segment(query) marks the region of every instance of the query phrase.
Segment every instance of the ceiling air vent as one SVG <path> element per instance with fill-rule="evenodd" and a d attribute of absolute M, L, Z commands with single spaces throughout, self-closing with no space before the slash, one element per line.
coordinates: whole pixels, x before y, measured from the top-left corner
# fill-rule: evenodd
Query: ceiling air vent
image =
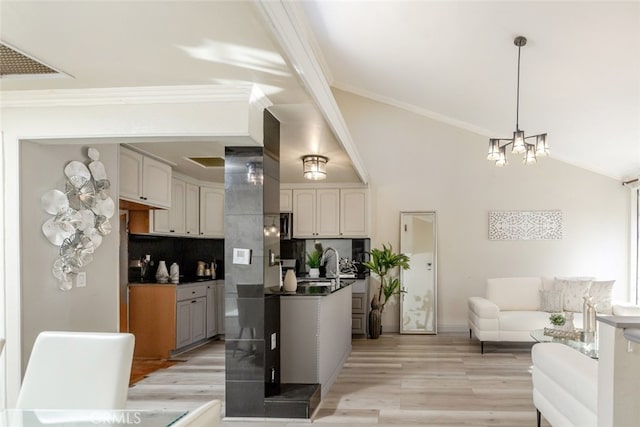
<path fill-rule="evenodd" d="M 0 42 L 0 77 L 11 76 L 24 76 L 47 75 L 62 75 L 60 72 L 22 53 L 2 42 Z"/>
<path fill-rule="evenodd" d="M 187 159 L 205 168 L 224 167 L 225 163 L 224 159 L 220 157 L 188 157 Z"/>

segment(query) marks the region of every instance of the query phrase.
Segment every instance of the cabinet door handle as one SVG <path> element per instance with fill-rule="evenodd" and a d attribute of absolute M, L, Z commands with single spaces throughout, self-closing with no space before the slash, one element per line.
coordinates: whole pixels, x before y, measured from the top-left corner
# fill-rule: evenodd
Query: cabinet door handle
<path fill-rule="evenodd" d="M 174 230 L 168 230 L 173 233 L 174 232 L 176 231 Z"/>
<path fill-rule="evenodd" d="M 196 300 L 192 300 L 191 302 L 192 304 L 198 302 Z"/>

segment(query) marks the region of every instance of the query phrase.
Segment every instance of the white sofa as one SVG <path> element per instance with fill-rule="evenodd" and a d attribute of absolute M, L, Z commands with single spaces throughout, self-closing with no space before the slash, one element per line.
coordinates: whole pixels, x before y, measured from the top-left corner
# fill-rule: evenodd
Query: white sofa
<path fill-rule="evenodd" d="M 565 427 L 577 426 L 584 427 L 597 426 L 598 390 L 598 362 L 576 350 L 560 343 L 538 343 L 532 347 L 532 365 L 533 400 L 537 413 L 537 423 L 539 427 L 541 414 L 554 427 Z"/>
<path fill-rule="evenodd" d="M 594 291 L 598 312 L 604 314 L 627 315 L 640 315 L 640 307 L 612 303 L 611 298 L 612 281 L 593 281 L 589 278 L 551 279 L 539 277 L 512 277 L 510 278 L 491 278 L 487 280 L 485 297 L 469 297 L 468 302 L 468 322 L 470 330 L 470 339 L 473 335 L 481 342 L 481 352 L 484 353 L 484 342 L 532 342 L 530 331 L 550 326 L 549 317 L 551 312 L 570 311 L 574 313 L 574 326 L 582 329 L 582 294 Z M 543 311 L 543 298 L 554 292 L 561 297 L 559 310 Z"/>

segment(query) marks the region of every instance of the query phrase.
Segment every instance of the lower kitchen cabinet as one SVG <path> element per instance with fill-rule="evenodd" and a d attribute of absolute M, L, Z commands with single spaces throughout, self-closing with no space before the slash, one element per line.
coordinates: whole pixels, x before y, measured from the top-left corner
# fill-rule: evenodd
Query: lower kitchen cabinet
<path fill-rule="evenodd" d="M 182 301 L 178 301 L 176 305 L 176 349 L 185 347 L 206 337 L 206 297 L 201 297 Z"/>
<path fill-rule="evenodd" d="M 369 305 L 368 280 L 357 280 L 352 286 L 353 293 L 352 294 L 352 316 L 351 331 L 352 335 L 363 336 L 367 336 L 367 330 Z"/>
<path fill-rule="evenodd" d="M 129 331 L 135 335 L 136 343 L 133 356 L 149 358 L 168 358 L 175 352 L 222 333 L 219 324 L 219 305 L 218 290 L 220 286 L 215 280 L 197 283 L 180 285 L 166 284 L 129 284 Z M 215 319 L 215 332 L 211 336 L 209 326 L 211 318 Z M 208 296 L 213 296 L 213 300 L 208 300 Z M 209 293 L 209 289 L 213 289 L 213 294 Z M 222 290 L 224 285 L 222 281 Z"/>

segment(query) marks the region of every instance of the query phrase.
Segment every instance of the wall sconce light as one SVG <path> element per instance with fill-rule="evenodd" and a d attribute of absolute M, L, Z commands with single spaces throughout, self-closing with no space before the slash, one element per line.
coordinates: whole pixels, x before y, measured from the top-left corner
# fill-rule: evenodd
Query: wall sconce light
<path fill-rule="evenodd" d="M 306 155 L 302 157 L 303 165 L 303 175 L 305 179 L 314 180 L 321 180 L 326 179 L 326 164 L 329 160 L 327 157 L 319 155 Z"/>

